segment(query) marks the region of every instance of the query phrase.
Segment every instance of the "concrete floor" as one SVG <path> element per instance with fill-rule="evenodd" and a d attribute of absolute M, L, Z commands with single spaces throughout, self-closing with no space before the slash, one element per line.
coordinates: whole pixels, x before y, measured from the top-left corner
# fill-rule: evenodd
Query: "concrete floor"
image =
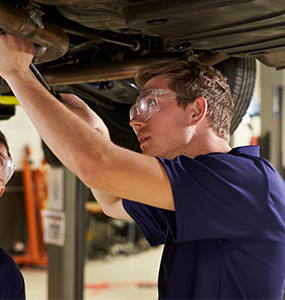
<path fill-rule="evenodd" d="M 157 247 L 142 252 L 138 254 L 125 256 L 121 255 L 115 256 L 107 260 L 96 259 L 87 261 L 85 266 L 84 293 L 84 300 L 89 300 L 93 299 L 102 300 L 132 299 L 141 300 L 152 300 L 157 299 L 158 295 L 157 290 L 157 279 L 162 247 Z M 47 283 L 48 275 L 46 270 L 39 270 L 28 268 L 21 269 L 26 285 L 26 298 L 29 300 L 47 300 L 48 296 Z"/>

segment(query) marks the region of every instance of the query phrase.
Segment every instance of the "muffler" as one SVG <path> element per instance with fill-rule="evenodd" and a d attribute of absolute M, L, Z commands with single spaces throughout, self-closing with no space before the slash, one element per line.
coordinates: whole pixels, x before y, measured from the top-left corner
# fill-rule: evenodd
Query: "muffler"
<path fill-rule="evenodd" d="M 62 30 L 58 27 L 52 24 L 44 21 L 42 30 L 28 15 L 26 11 L 13 7 L 0 1 L 0 29 L 15 36 L 25 39 L 29 39 L 36 44 L 39 45 L 36 49 L 36 53 L 34 63 L 42 63 L 52 61 L 57 59 L 63 56 L 67 51 L 69 47 L 69 40 L 67 34 Z"/>

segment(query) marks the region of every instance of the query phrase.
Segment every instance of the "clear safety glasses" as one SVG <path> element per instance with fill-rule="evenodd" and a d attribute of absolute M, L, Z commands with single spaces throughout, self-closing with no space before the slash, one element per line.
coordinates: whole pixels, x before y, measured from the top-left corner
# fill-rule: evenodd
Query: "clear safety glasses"
<path fill-rule="evenodd" d="M 141 116 L 140 117 L 141 121 L 145 122 L 151 117 L 158 112 L 166 107 L 175 97 L 176 95 L 177 94 L 169 90 L 156 89 L 152 89 L 146 91 L 139 95 L 135 102 L 132 106 L 130 110 L 130 120 L 131 120 L 137 115 Z M 172 97 L 160 99 L 160 101 L 158 101 L 158 97 L 161 97 L 166 95 L 168 95 L 172 96 Z"/>
<path fill-rule="evenodd" d="M 11 178 L 13 174 L 14 173 L 15 167 L 12 160 L 6 154 L 2 152 L 0 152 L 0 179 L 3 183 L 4 187 L 6 185 Z"/>

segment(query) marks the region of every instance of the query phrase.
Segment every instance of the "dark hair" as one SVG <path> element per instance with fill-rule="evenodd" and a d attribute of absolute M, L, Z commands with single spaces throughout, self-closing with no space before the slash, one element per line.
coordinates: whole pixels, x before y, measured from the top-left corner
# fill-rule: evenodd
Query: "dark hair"
<path fill-rule="evenodd" d="M 7 140 L 5 136 L 1 130 L 0 131 L 0 143 L 2 143 L 5 147 L 7 151 L 7 153 L 10 159 L 11 157 L 11 156 Z"/>
<path fill-rule="evenodd" d="M 169 88 L 177 94 L 177 100 L 179 105 L 185 108 L 190 103 L 199 97 L 202 97 L 206 99 L 208 106 L 207 118 L 211 127 L 214 131 L 216 135 L 229 141 L 229 137 L 230 123 L 232 118 L 233 106 L 233 101 L 231 97 L 231 92 L 226 78 L 219 70 L 215 69 L 209 65 L 191 61 L 176 61 L 174 62 L 163 62 L 144 67 L 139 70 L 135 78 L 137 85 L 142 88 L 146 83 L 148 81 L 154 77 L 161 76 L 170 79 Z"/>

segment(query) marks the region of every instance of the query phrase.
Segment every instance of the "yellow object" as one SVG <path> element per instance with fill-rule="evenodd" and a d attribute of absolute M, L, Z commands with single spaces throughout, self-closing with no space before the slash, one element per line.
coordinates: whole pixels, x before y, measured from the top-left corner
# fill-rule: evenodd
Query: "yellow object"
<path fill-rule="evenodd" d="M 19 103 L 17 99 L 15 98 L 17 97 L 11 96 L 2 96 L 4 95 L 0 96 L 0 104 L 7 105 L 19 105 Z"/>

